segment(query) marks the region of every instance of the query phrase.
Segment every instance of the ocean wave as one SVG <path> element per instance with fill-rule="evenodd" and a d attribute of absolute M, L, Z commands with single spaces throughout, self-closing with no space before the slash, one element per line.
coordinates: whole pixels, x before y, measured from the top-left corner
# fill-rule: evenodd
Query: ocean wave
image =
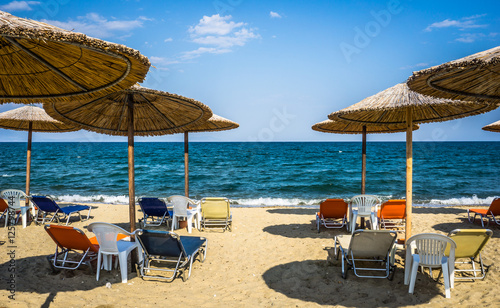
<path fill-rule="evenodd" d="M 15 175 L 4 174 L 0 177 L 12 177 Z"/>
<path fill-rule="evenodd" d="M 268 197 L 261 197 L 259 198 L 240 198 L 230 199 L 231 204 L 236 207 L 261 207 L 282 206 L 317 207 L 323 199 L 284 198 Z M 419 200 L 414 198 L 413 202 L 414 206 L 429 207 L 435 207 L 458 206 L 464 205 L 473 206 L 487 206 L 498 196 L 493 196 L 484 198 L 480 198 L 475 195 L 468 197 L 441 199 Z M 59 196 L 54 196 L 57 201 L 66 202 L 93 203 L 120 204 L 128 204 L 129 200 L 129 197 L 125 195 L 116 196 L 108 195 L 93 195 L 89 196 L 75 195 L 61 195 Z M 390 195 L 385 196 L 377 196 L 383 201 L 394 198 Z"/>

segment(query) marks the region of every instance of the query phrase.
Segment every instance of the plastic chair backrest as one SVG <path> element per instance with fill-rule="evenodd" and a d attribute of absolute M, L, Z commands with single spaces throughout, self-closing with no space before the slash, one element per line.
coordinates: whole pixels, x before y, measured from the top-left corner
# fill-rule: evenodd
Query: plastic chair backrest
<path fill-rule="evenodd" d="M 382 217 L 385 219 L 405 219 L 406 217 L 406 200 L 389 200 L 383 203 L 382 203 L 380 211 L 380 217 Z"/>
<path fill-rule="evenodd" d="M 326 199 L 326 200 L 320 203 L 320 214 L 325 218 L 342 218 L 347 214 L 348 208 L 348 203 L 346 202 L 342 199 Z"/>
<path fill-rule="evenodd" d="M 397 237 L 397 233 L 395 231 L 383 230 L 368 230 L 358 229 L 353 234 L 349 246 L 349 252 L 353 254 L 355 258 L 369 258 L 374 257 L 380 259 L 384 259 L 392 248 Z"/>
<path fill-rule="evenodd" d="M 143 248 L 147 254 L 156 256 L 171 257 L 178 257 L 182 253 L 186 255 L 179 237 L 178 235 L 172 232 L 165 231 L 161 231 L 145 230 L 140 229 L 136 231 L 137 237 Z"/>
<path fill-rule="evenodd" d="M 187 209 L 189 202 L 190 204 L 190 199 L 184 196 L 176 195 L 168 197 L 168 202 L 173 203 L 173 211 L 175 215 L 184 216 L 188 215 L 187 214 Z"/>
<path fill-rule="evenodd" d="M 500 198 L 495 198 L 492 202 L 488 210 L 488 214 L 493 213 L 491 214 L 496 215 L 494 216 L 500 215 Z"/>
<path fill-rule="evenodd" d="M 379 199 L 375 196 L 371 195 L 358 195 L 353 197 L 350 201 L 352 205 L 357 207 L 358 211 L 358 215 L 369 215 L 371 212 L 373 207 L 380 203 Z"/>
<path fill-rule="evenodd" d="M 152 216 L 163 216 L 167 211 L 167 217 L 168 215 L 168 211 L 167 206 L 164 200 L 159 198 L 145 197 L 139 199 L 139 201 L 138 201 L 142 211 L 146 214 Z"/>
<path fill-rule="evenodd" d="M 201 201 L 201 209 L 203 217 L 210 219 L 227 219 L 230 215 L 230 204 L 228 198 L 222 198 L 212 197 L 210 198 L 203 198 Z"/>
<path fill-rule="evenodd" d="M 15 204 L 11 207 L 14 209 L 18 210 L 22 207 L 21 206 L 20 202 L 21 198 L 27 198 L 26 194 L 23 191 L 14 189 L 8 189 L 1 191 L 1 193 L 0 193 L 7 203 L 7 204 L 11 203 L 8 201 L 13 201 L 14 203 Z"/>
<path fill-rule="evenodd" d="M 455 258 L 465 258 L 470 257 L 475 258 L 479 254 L 493 234 L 492 230 L 486 229 L 455 229 L 448 234 L 448 237 L 454 240 L 456 244 Z M 450 248 L 448 246 L 444 255 L 449 255 Z"/>
<path fill-rule="evenodd" d="M 88 230 L 93 232 L 96 236 L 101 252 L 108 253 L 119 253 L 118 247 L 117 240 L 119 234 L 131 235 L 131 233 L 115 225 L 109 223 L 101 222 L 95 222 L 88 225 Z"/>
<path fill-rule="evenodd" d="M 30 199 L 36 206 L 36 207 L 45 212 L 55 212 L 61 208 L 55 203 L 55 201 L 48 197 L 44 196 L 31 196 Z"/>
<path fill-rule="evenodd" d="M 45 230 L 58 246 L 62 248 L 68 248 L 72 249 L 85 251 L 90 248 L 91 251 L 98 252 L 98 246 L 93 245 L 83 231 L 76 228 L 67 226 L 51 225 L 45 225 Z"/>
<path fill-rule="evenodd" d="M 423 233 L 412 236 L 407 243 L 408 247 L 412 247 L 416 248 L 416 252 L 420 258 L 420 265 L 425 267 L 440 266 L 442 263 L 442 259 L 445 254 L 447 246 L 450 246 L 449 254 L 450 258 L 455 258 L 455 254 L 456 244 L 453 240 L 446 236 L 440 234 L 430 233 Z"/>

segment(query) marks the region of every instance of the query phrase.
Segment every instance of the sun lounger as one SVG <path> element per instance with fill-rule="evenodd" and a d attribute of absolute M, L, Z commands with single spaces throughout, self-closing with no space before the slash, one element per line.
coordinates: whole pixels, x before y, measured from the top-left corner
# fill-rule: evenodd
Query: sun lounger
<path fill-rule="evenodd" d="M 232 227 L 232 218 L 230 210 L 230 201 L 226 198 L 221 198 L 213 197 L 211 198 L 205 198 L 201 199 L 201 213 L 202 217 L 201 222 L 201 229 L 204 230 L 208 227 L 220 228 L 224 230 L 228 230 L 231 231 Z"/>
<path fill-rule="evenodd" d="M 182 277 L 185 282 L 190 277 L 193 261 L 197 256 L 201 256 L 200 262 L 205 261 L 207 250 L 207 241 L 204 237 L 186 236 L 180 236 L 172 232 L 145 230 L 136 230 L 138 240 L 142 248 L 144 254 L 142 260 L 138 265 L 138 275 L 144 278 L 150 278 L 171 281 L 176 278 L 178 272 L 183 269 Z M 158 274 L 152 276 L 152 271 Z M 165 276 L 166 272 L 171 275 Z"/>
<path fill-rule="evenodd" d="M 82 264 L 86 264 L 92 272 L 91 262 L 97 258 L 98 254 L 99 246 L 92 243 L 82 230 L 73 227 L 54 225 L 45 225 L 45 230 L 56 244 L 56 250 L 54 254 L 47 257 L 49 263 L 53 269 L 59 268 L 73 270 L 79 268 Z"/>
<path fill-rule="evenodd" d="M 139 220 L 142 222 L 143 229 L 149 226 L 161 226 L 161 224 L 165 222 L 168 224 L 170 223 L 172 219 L 173 211 L 168 211 L 167 205 L 163 199 L 157 198 L 144 197 L 137 200 L 140 206 L 144 216 L 144 218 Z"/>
<path fill-rule="evenodd" d="M 347 271 L 352 268 L 357 277 L 368 278 L 388 278 L 392 280 L 395 267 L 391 258 L 392 253 L 397 235 L 395 231 L 381 230 L 365 230 L 361 229 L 356 231 L 351 235 L 341 235 L 335 236 L 335 253 L 337 258 L 342 257 L 342 276 L 345 280 L 347 276 Z M 379 265 L 377 266 L 367 267 L 368 264 Z M 375 273 L 382 273 L 381 275 Z"/>
<path fill-rule="evenodd" d="M 73 214 L 77 214 L 82 221 L 81 211 L 88 210 L 87 218 L 84 220 L 88 220 L 90 217 L 91 206 L 76 205 L 61 207 L 51 198 L 47 196 L 31 196 L 29 198 L 34 205 L 38 208 L 38 213 L 35 218 L 35 222 L 44 224 L 45 222 L 51 223 L 54 219 L 58 222 L 66 218 L 66 226 L 69 222 L 70 216 Z"/>
<path fill-rule="evenodd" d="M 341 199 L 327 199 L 320 203 L 320 211 L 316 213 L 316 222 L 318 233 L 320 232 L 320 226 L 322 225 L 326 228 L 341 228 L 345 226 L 348 227 L 347 221 L 348 203 Z"/>
<path fill-rule="evenodd" d="M 389 200 L 381 204 L 380 210 L 378 210 L 376 224 L 376 228 L 379 229 L 396 228 L 403 227 L 406 217 L 406 200 Z"/>
<path fill-rule="evenodd" d="M 469 222 L 474 223 L 477 215 L 479 215 L 481 220 L 481 224 L 483 228 L 488 227 L 491 221 L 495 222 L 498 225 L 500 225 L 500 198 L 495 198 L 492 202 L 488 209 L 469 209 L 467 210 Z M 487 221 L 486 226 L 485 225 L 485 220 Z"/>
<path fill-rule="evenodd" d="M 468 261 L 455 261 L 455 265 L 464 264 L 470 265 L 470 269 L 455 268 L 455 273 L 469 273 L 470 275 L 465 277 L 461 276 L 457 277 L 455 274 L 455 280 L 473 279 L 484 279 L 485 275 L 485 271 L 481 255 L 482 250 L 494 233 L 488 229 L 457 229 L 450 232 L 447 236 L 454 240 L 457 246 L 455 252 L 455 259 L 468 259 Z M 449 247 L 445 254 L 449 256 Z M 476 263 L 479 263 L 479 269 L 476 269 Z M 479 272 L 480 276 L 477 275 Z"/>

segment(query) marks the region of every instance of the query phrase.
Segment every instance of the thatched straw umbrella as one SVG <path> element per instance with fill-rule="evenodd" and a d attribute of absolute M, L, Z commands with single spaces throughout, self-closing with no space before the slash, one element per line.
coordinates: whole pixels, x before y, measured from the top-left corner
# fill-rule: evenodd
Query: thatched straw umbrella
<path fill-rule="evenodd" d="M 365 194 L 366 172 L 366 150 L 367 134 L 384 133 L 388 133 L 405 132 L 407 127 L 403 124 L 393 124 L 371 125 L 364 125 L 359 123 L 336 120 L 326 120 L 312 125 L 312 129 L 316 131 L 328 133 L 347 134 L 362 134 L 362 169 L 361 190 L 361 194 Z M 416 130 L 420 127 L 414 123 L 413 130 Z"/>
<path fill-rule="evenodd" d="M 488 131 L 495 132 L 500 132 L 500 120 L 498 121 L 485 126 L 481 129 Z"/>
<path fill-rule="evenodd" d="M 0 128 L 24 131 L 28 131 L 27 161 L 26 178 L 26 195 L 30 195 L 30 179 L 32 132 L 69 132 L 79 130 L 74 126 L 60 122 L 50 117 L 41 107 L 31 106 L 26 106 L 0 113 Z"/>
<path fill-rule="evenodd" d="M 238 123 L 232 121 L 217 115 L 213 114 L 211 118 L 206 121 L 191 128 L 191 127 L 184 132 L 184 153 L 185 175 L 185 196 L 189 198 L 189 140 L 188 136 L 189 132 L 209 132 L 229 130 L 234 129 L 239 127 Z"/>
<path fill-rule="evenodd" d="M 494 104 L 482 101 L 473 102 L 471 101 L 457 101 L 438 99 L 432 97 L 419 94 L 410 90 L 406 84 L 402 83 L 380 92 L 370 97 L 366 98 L 358 103 L 336 112 L 330 114 L 328 117 L 333 120 L 340 120 L 369 125 L 392 124 L 405 124 L 406 128 L 406 209 L 407 216 L 406 223 L 406 240 L 411 236 L 412 189 L 412 128 L 414 123 L 419 123 L 438 122 L 456 119 L 487 112 L 499 107 Z"/>
<path fill-rule="evenodd" d="M 119 44 L 112 43 L 89 37 L 83 34 L 69 31 L 44 23 L 17 17 L 0 10 L 0 103 L 11 102 L 31 104 L 35 102 L 92 99 L 127 88 L 143 80 L 150 66 L 149 60 L 138 51 Z"/>
<path fill-rule="evenodd" d="M 61 103 L 57 102 L 44 102 L 44 108 L 48 114 L 59 120 L 73 124 L 78 127 L 104 134 L 123 136 L 128 136 L 129 192 L 130 221 L 131 231 L 135 231 L 135 195 L 134 172 L 134 136 L 154 136 L 172 133 L 180 133 L 190 126 L 200 121 L 207 121 L 212 115 L 210 108 L 197 101 L 177 95 L 138 86 L 132 87 L 94 100 L 77 102 L 77 101 Z"/>
<path fill-rule="evenodd" d="M 407 83 L 410 89 L 419 93 L 436 97 L 448 99 L 470 100 L 472 101 L 480 99 L 489 100 L 500 104 L 500 46 L 494 48 L 436 66 L 416 72 L 408 79 Z"/>

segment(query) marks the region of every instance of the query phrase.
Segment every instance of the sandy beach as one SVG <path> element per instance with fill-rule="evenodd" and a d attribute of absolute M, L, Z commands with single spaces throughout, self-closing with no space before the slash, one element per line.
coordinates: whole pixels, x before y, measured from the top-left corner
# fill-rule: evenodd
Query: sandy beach
<path fill-rule="evenodd" d="M 52 273 L 45 256 L 54 253 L 55 245 L 41 226 L 31 224 L 24 230 L 19 223 L 15 229 L 15 300 L 9 299 L 8 285 L 10 257 L 7 229 L 3 228 L 0 234 L 0 274 L 3 283 L 0 289 L 0 307 L 155 307 L 159 306 L 216 307 L 317 307 L 322 306 L 345 307 L 402 307 L 409 306 L 442 307 L 446 306 L 477 307 L 496 307 L 500 299 L 498 292 L 499 238 L 500 232 L 497 226 L 489 226 L 495 233 L 483 252 L 483 261 L 489 268 L 485 281 L 471 282 L 467 281 L 457 282 L 449 300 L 444 297 L 443 278 L 436 283 L 427 275 L 418 273 L 415 294 L 408 294 L 408 287 L 403 284 L 404 251 L 399 251 L 396 259 L 397 268 L 393 282 L 386 279 L 359 279 L 350 271 L 346 280 L 341 278 L 340 262 L 329 262 L 329 254 L 332 250 L 334 235 L 346 233 L 345 229 L 326 230 L 316 233 L 314 209 L 276 207 L 272 208 L 232 208 L 233 232 L 200 232 L 195 229 L 191 235 L 207 237 L 208 241 L 207 260 L 203 263 L 195 261 L 190 279 L 184 282 L 179 278 L 170 283 L 140 279 L 135 272 L 129 274 L 127 283 L 122 285 L 119 270 L 103 271 L 98 282 L 95 278 L 95 273 L 89 274 L 85 266 L 81 270 Z M 467 222 L 466 207 L 448 207 L 444 208 L 414 208 L 413 233 L 432 232 L 445 234 L 456 228 L 481 228 Z M 94 235 L 85 228 L 90 222 L 105 221 L 128 228 L 128 210 L 126 205 L 93 204 L 92 220 L 80 222 L 73 218 L 70 225 L 82 229 L 89 237 Z M 186 228 L 176 231 L 182 235 L 188 235 Z M 111 288 L 106 287 L 107 282 L 111 282 Z M 138 210 L 137 217 L 143 217 Z"/>

